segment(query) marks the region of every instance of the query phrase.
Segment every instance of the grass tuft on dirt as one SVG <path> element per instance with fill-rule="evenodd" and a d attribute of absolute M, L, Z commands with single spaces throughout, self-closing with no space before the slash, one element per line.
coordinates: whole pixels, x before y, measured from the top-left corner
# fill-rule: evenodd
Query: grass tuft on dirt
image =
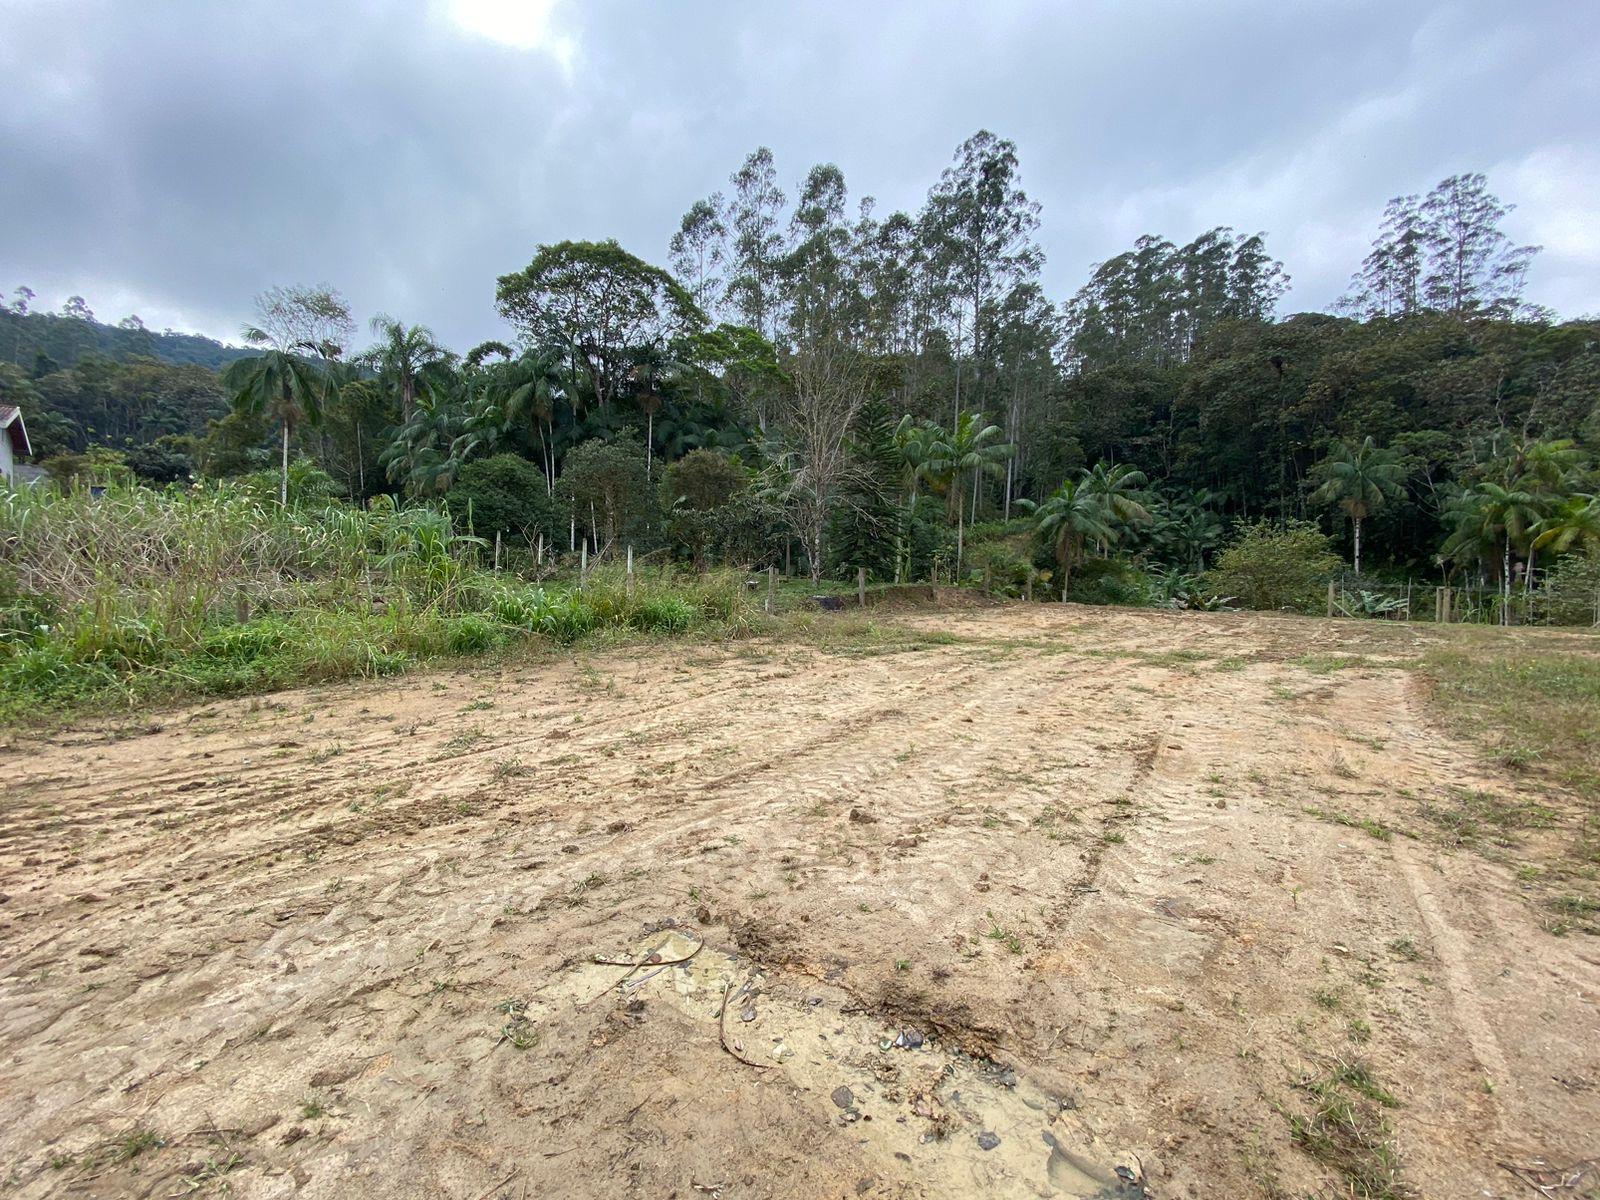
<path fill-rule="evenodd" d="M 1398 1107 L 1398 1100 L 1377 1082 L 1369 1067 L 1360 1061 L 1338 1062 L 1328 1073 L 1302 1079 L 1297 1087 L 1310 1098 L 1309 1112 L 1287 1114 L 1291 1138 L 1321 1164 L 1337 1172 L 1345 1189 L 1339 1193 L 1363 1200 L 1404 1200 L 1414 1194 L 1404 1184 L 1390 1126 L 1382 1111 Z"/>

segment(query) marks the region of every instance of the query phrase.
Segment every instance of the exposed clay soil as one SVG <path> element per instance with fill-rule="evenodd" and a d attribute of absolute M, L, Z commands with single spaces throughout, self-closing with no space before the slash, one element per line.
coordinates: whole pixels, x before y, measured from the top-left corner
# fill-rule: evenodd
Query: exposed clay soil
<path fill-rule="evenodd" d="M 1420 814 L 1478 789 L 1516 801 L 1519 782 L 1434 725 L 1421 678 L 1402 663 L 1422 633 L 1272 616 L 1139 613 L 1039 605 L 878 617 L 899 632 L 831 643 L 658 644 L 217 703 L 13 744 L 0 755 L 0 1192 L 20 1196 L 453 1197 L 1256 1197 L 1352 1194 L 1340 1167 L 1290 1137 L 1315 1100 L 1303 1084 L 1359 1060 L 1398 1104 L 1380 1109 L 1406 1189 L 1425 1197 L 1537 1195 L 1503 1165 L 1570 1164 L 1600 1151 L 1600 940 L 1557 935 L 1516 876 L 1517 857 L 1449 845 Z M 1339 670 L 1301 656 L 1354 653 L 1366 660 Z"/>

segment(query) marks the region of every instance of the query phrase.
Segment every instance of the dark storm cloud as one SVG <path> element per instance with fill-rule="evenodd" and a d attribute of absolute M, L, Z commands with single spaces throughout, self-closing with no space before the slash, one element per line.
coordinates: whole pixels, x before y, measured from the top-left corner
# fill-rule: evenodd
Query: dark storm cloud
<path fill-rule="evenodd" d="M 1296 280 L 1288 308 L 1327 306 L 1364 252 L 1385 200 L 1460 170 L 1486 169 L 1496 192 L 1520 205 L 1510 232 L 1547 247 L 1530 280 L 1531 297 L 1569 315 L 1600 309 L 1600 242 L 1592 201 L 1600 184 L 1600 32 L 1589 6 L 1569 3 L 1284 3 L 1280 0 L 1149 3 L 559 3 L 519 0 L 440 0 L 436 3 L 80 3 L 75 0 L 0 0 L 0 215 L 0 287 L 29 283 L 52 305 L 80 291 L 105 319 L 136 310 L 150 322 L 229 335 L 249 314 L 250 296 L 273 283 L 327 281 L 343 289 L 363 317 L 379 309 L 429 324 L 458 348 L 501 332 L 491 306 L 494 276 L 526 263 L 538 241 L 609 235 L 658 262 L 677 217 L 694 198 L 716 189 L 755 144 L 770 144 L 789 189 L 814 161 L 837 161 L 857 195 L 872 193 L 884 208 L 915 206 L 963 137 L 983 126 L 1018 141 L 1027 189 L 1042 202 L 1049 292 L 1064 299 L 1100 260 L 1149 230 L 1182 240 L 1216 223 L 1263 231 Z"/>

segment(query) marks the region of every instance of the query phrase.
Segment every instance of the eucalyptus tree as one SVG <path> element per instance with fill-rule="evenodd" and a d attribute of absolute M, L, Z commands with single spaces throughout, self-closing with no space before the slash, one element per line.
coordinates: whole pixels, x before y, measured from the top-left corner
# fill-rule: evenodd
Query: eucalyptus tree
<path fill-rule="evenodd" d="M 1036 278 L 1045 258 L 1034 237 L 1039 225 L 1039 204 L 1029 199 L 1021 185 L 1016 144 L 982 129 L 959 146 L 954 159 L 929 194 L 921 224 L 930 245 L 931 270 L 942 281 L 956 316 L 971 334 L 975 381 L 981 399 L 993 353 L 987 311 L 1019 285 Z M 961 405 L 958 387 L 951 424 L 959 420 Z"/>
<path fill-rule="evenodd" d="M 813 167 L 801 186 L 790 222 L 789 248 L 778 263 L 778 275 L 782 288 L 791 339 L 797 344 L 821 338 L 835 338 L 854 345 L 861 314 L 856 295 L 852 231 L 845 217 L 847 191 L 843 174 L 833 163 Z"/>
<path fill-rule="evenodd" d="M 1339 303 L 1340 309 L 1366 316 L 1409 316 L 1424 308 L 1423 278 L 1427 260 L 1429 240 L 1419 196 L 1412 194 L 1392 198 L 1385 208 L 1378 236 L 1351 283 L 1349 292 Z"/>
<path fill-rule="evenodd" d="M 1005 402 L 1004 437 L 1016 450 L 1006 461 L 1002 513 L 1008 521 L 1027 457 L 1037 404 L 1050 392 L 1059 379 L 1058 354 L 1063 336 L 1059 315 L 1037 284 L 1027 283 L 1015 288 L 993 311 L 997 377 Z"/>
<path fill-rule="evenodd" d="M 1430 253 L 1423 289 L 1431 306 L 1458 315 L 1481 311 L 1511 316 L 1519 306 L 1527 269 L 1540 247 L 1515 245 L 1499 226 L 1514 207 L 1502 203 L 1487 190 L 1487 178 L 1481 173 L 1456 174 L 1440 182 L 1423 201 L 1422 211 Z"/>
<path fill-rule="evenodd" d="M 1362 523 L 1388 501 L 1403 496 L 1406 471 L 1396 451 L 1377 447 L 1373 438 L 1369 435 L 1357 447 L 1345 442 L 1336 442 L 1315 470 L 1315 477 L 1321 484 L 1311 495 L 1312 502 L 1338 505 L 1352 521 L 1354 571 L 1357 576 L 1361 575 Z"/>
<path fill-rule="evenodd" d="M 730 179 L 733 189 L 724 218 L 732 237 L 729 259 L 729 274 L 725 289 L 726 301 L 742 322 L 755 329 L 774 344 L 778 344 L 781 313 L 778 273 L 783 244 L 780 221 L 787 199 L 778 184 L 772 152 L 765 146 L 755 149 Z"/>
<path fill-rule="evenodd" d="M 1082 370 L 1136 362 L 1164 367 L 1190 361 L 1198 341 L 1225 320 L 1269 321 L 1289 281 L 1280 263 L 1267 253 L 1263 234 L 1241 236 L 1221 225 L 1203 233 L 1181 248 L 1159 235 L 1141 235 L 1132 249 L 1098 264 L 1088 281 L 1067 305 L 1070 360 Z"/>
<path fill-rule="evenodd" d="M 669 241 L 669 264 L 674 274 L 685 286 L 697 306 L 710 317 L 720 312 L 727 284 L 724 272 L 728 262 L 728 229 L 724 216 L 725 203 L 721 193 L 713 193 L 710 197 L 695 201 L 681 219 L 679 228 Z"/>
<path fill-rule="evenodd" d="M 23 319 L 29 314 L 31 304 L 36 298 L 36 291 L 25 285 L 20 285 L 14 290 L 12 299 L 4 305 L 5 310 L 17 318 L 13 323 L 13 343 L 10 357 L 12 361 L 21 365 L 21 343 L 26 324 Z"/>
<path fill-rule="evenodd" d="M 1444 179 L 1424 197 L 1405 195 L 1390 200 L 1384 211 L 1380 231 L 1340 307 L 1359 316 L 1410 316 L 1429 309 L 1464 316 L 1488 314 L 1507 318 L 1519 312 L 1527 269 L 1540 248 L 1516 245 L 1500 227 L 1515 206 L 1504 204 L 1488 191 L 1485 175 L 1469 172 Z"/>

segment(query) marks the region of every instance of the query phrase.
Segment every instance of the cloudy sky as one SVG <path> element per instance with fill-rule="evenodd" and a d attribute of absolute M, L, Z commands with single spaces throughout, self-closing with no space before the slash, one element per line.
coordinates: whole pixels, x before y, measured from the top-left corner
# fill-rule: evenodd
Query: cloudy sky
<path fill-rule="evenodd" d="M 80 292 L 103 320 L 138 312 L 148 323 L 232 337 L 260 290 L 276 283 L 333 283 L 363 318 L 380 309 L 429 326 L 460 350 L 503 331 L 491 305 L 496 275 L 525 265 L 540 241 L 611 236 L 656 262 L 687 204 L 719 187 L 756 144 L 771 146 L 788 190 L 818 160 L 838 163 L 856 195 L 876 195 L 881 209 L 915 206 L 965 136 L 984 127 L 1018 142 L 1026 188 L 1042 205 L 1047 290 L 1060 300 L 1079 287 L 1091 266 L 1150 230 L 1181 241 L 1217 223 L 1264 232 L 1295 281 L 1285 311 L 1328 306 L 1342 291 L 1390 195 L 1424 190 L 1451 172 L 1482 169 L 1501 198 L 1517 204 L 1508 232 L 1545 247 L 1530 276 L 1529 297 L 1568 315 L 1600 312 L 1600 9 L 1592 0 L 769 0 L 313 0 L 0 0 L 0 290 L 28 283 L 50 307 Z"/>

